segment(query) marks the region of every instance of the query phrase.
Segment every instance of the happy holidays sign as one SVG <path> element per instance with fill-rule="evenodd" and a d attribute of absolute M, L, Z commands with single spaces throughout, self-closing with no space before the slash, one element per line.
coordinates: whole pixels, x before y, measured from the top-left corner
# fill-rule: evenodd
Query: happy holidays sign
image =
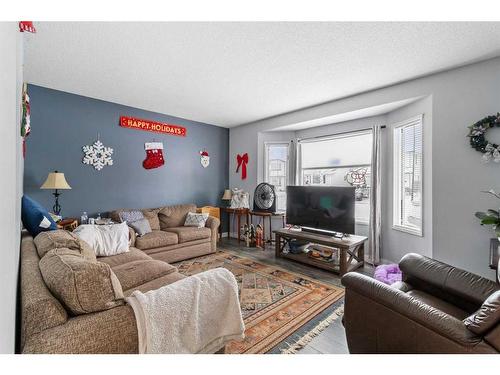
<path fill-rule="evenodd" d="M 181 126 L 172 124 L 158 122 L 135 118 L 134 117 L 120 116 L 120 126 L 133 129 L 154 132 L 185 137 L 187 134 L 187 129 Z"/>

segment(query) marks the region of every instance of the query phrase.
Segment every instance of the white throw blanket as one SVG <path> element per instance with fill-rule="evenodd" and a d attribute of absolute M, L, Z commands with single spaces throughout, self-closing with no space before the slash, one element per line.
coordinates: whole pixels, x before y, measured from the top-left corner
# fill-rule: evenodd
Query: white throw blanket
<path fill-rule="evenodd" d="M 137 322 L 139 341 L 139 353 L 157 354 L 162 353 L 213 353 L 221 348 L 230 340 L 243 338 L 245 328 L 239 303 L 237 282 L 233 274 L 224 268 L 217 268 L 178 281 L 172 284 L 144 293 L 136 291 L 126 300 L 133 308 Z"/>

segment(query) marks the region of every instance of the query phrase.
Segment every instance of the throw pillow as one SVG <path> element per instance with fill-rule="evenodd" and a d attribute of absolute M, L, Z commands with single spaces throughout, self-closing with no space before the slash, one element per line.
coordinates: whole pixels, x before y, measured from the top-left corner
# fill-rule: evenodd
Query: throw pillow
<path fill-rule="evenodd" d="M 186 217 L 186 219 L 184 223 L 184 226 L 196 227 L 200 228 L 205 227 L 206 222 L 210 214 L 206 213 L 195 213 L 189 212 Z"/>
<path fill-rule="evenodd" d="M 72 232 L 81 239 L 88 243 L 97 256 L 110 256 L 120 254 L 129 251 L 129 230 L 126 222 L 112 225 L 81 225 Z"/>
<path fill-rule="evenodd" d="M 43 232 L 39 234 L 33 239 L 39 256 L 41 258 L 51 250 L 58 248 L 66 248 L 77 251 L 86 259 L 90 261 L 96 261 L 96 256 L 92 248 L 84 241 L 71 232 L 64 230 L 56 230 L 48 232 Z"/>
<path fill-rule="evenodd" d="M 131 210 L 129 211 L 122 211 L 119 213 L 120 219 L 121 222 L 125 222 L 129 223 L 144 219 L 144 215 L 141 211 L 137 210 Z"/>
<path fill-rule="evenodd" d="M 134 229 L 138 236 L 142 236 L 148 233 L 152 232 L 150 224 L 148 220 L 144 218 L 142 218 L 142 219 L 131 222 L 127 222 L 129 226 Z"/>
<path fill-rule="evenodd" d="M 25 195 L 22 198 L 22 207 L 21 218 L 24 226 L 33 237 L 35 237 L 40 233 L 44 231 L 48 231 L 57 229 L 57 226 L 48 211 L 37 202 Z"/>
<path fill-rule="evenodd" d="M 39 267 L 46 285 L 57 299 L 73 314 L 77 315 L 107 310 L 122 304 L 124 298 L 121 284 L 109 266 L 102 262 L 93 262 L 86 260 L 83 256 L 72 250 L 63 248 L 49 251 L 39 262 Z"/>

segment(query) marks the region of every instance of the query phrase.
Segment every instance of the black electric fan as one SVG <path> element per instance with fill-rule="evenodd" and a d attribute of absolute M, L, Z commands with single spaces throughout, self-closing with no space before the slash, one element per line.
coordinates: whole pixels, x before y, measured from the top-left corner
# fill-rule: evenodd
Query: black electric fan
<path fill-rule="evenodd" d="M 253 207 L 254 211 L 269 212 L 274 213 L 276 210 L 276 197 L 275 190 L 274 186 L 267 183 L 260 183 L 256 188 L 254 194 L 254 202 Z"/>

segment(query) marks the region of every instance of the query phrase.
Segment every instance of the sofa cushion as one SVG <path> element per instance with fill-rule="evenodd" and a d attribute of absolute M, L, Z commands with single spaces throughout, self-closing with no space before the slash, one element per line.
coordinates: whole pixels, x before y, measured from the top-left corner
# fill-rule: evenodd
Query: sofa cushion
<path fill-rule="evenodd" d="M 193 227 L 176 227 L 172 228 L 169 228 L 164 231 L 171 232 L 177 234 L 180 243 L 190 242 L 191 241 L 210 238 L 211 234 L 211 230 L 205 227 L 201 228 Z"/>
<path fill-rule="evenodd" d="M 134 261 L 114 267 L 113 271 L 120 282 L 124 291 L 148 282 L 176 271 L 176 267 L 164 262 L 157 260 L 150 259 L 148 260 L 140 260 Z"/>
<path fill-rule="evenodd" d="M 143 209 L 142 211 L 144 216 L 149 222 L 152 231 L 153 230 L 160 230 L 159 214 L 160 208 L 153 208 L 149 209 Z"/>
<path fill-rule="evenodd" d="M 500 290 L 490 295 L 476 312 L 470 316 L 464 319 L 464 323 L 468 329 L 475 333 L 479 335 L 483 335 L 493 327 L 500 323 Z"/>
<path fill-rule="evenodd" d="M 136 247 L 142 250 L 163 247 L 176 244 L 178 243 L 178 238 L 175 233 L 156 230 L 137 238 L 136 241 Z"/>
<path fill-rule="evenodd" d="M 196 213 L 196 205 L 190 204 L 186 204 L 182 205 L 176 205 L 163 207 L 159 212 L 158 215 L 160 223 L 160 227 L 163 231 L 167 228 L 178 227 L 182 226 L 184 223 L 188 212 Z"/>
<path fill-rule="evenodd" d="M 24 226 L 33 237 L 44 231 L 48 231 L 58 229 L 56 224 L 46 209 L 37 202 L 25 195 L 22 198 L 21 216 L 22 222 Z"/>
<path fill-rule="evenodd" d="M 160 210 L 160 208 L 152 208 L 150 209 L 144 209 L 140 210 L 145 218 L 149 221 L 150 226 L 152 230 L 160 230 L 160 225 L 158 217 L 158 213 Z M 134 209 L 119 209 L 109 212 L 110 218 L 114 221 L 118 223 L 123 221 L 121 217 L 123 212 L 138 211 Z"/>
<path fill-rule="evenodd" d="M 35 237 L 34 241 L 39 257 L 43 258 L 45 254 L 54 249 L 61 248 L 66 248 L 77 251 L 88 260 L 95 261 L 96 257 L 95 253 L 88 243 L 82 240 L 74 234 L 65 230 L 53 230 L 55 231 L 43 232 Z"/>
<path fill-rule="evenodd" d="M 102 257 L 98 257 L 97 260 L 104 263 L 108 264 L 112 269 L 117 266 L 127 263 L 139 260 L 148 260 L 153 259 L 142 251 L 135 248 L 131 247 L 128 252 L 112 256 Z"/>
<path fill-rule="evenodd" d="M 468 313 L 456 306 L 441 299 L 419 290 L 414 289 L 407 292 L 406 294 L 411 296 L 415 298 L 421 302 L 425 304 L 435 308 L 460 320 L 462 320 L 467 317 Z"/>
<path fill-rule="evenodd" d="M 125 298 L 126 297 L 130 296 L 135 290 L 145 293 L 151 290 L 155 290 L 160 288 L 163 286 L 171 284 L 182 279 L 186 277 L 178 272 L 173 272 L 169 274 L 155 279 L 140 285 L 138 285 L 130 289 L 124 291 Z"/>
<path fill-rule="evenodd" d="M 114 307 L 123 304 L 123 291 L 119 282 L 109 265 L 101 262 L 94 262 L 86 260 L 82 255 L 73 250 L 63 248 L 49 251 L 40 261 L 39 265 L 42 276 L 47 286 L 55 297 L 73 314 L 77 315 L 106 310 Z"/>

